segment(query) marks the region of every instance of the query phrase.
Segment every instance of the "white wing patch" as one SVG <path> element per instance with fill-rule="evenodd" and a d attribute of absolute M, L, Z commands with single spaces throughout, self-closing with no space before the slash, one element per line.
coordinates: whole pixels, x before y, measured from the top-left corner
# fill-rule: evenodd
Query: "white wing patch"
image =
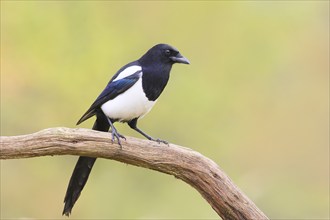
<path fill-rule="evenodd" d="M 137 71 L 141 71 L 142 70 L 141 66 L 133 65 L 135 66 L 132 66 L 128 67 L 121 72 L 113 81 L 114 81 L 124 78 L 137 72 Z"/>

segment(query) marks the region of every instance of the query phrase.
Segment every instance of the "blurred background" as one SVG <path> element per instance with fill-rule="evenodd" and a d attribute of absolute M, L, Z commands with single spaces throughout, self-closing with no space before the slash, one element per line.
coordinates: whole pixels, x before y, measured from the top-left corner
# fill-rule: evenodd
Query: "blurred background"
<path fill-rule="evenodd" d="M 176 47 L 191 61 L 191 65 L 175 65 L 172 70 L 170 82 L 153 110 L 139 123 L 140 127 L 149 134 L 195 150 L 214 160 L 248 196 L 272 219 L 329 219 L 329 1 L 254 1 L 184 2 L 56 1 L 1 1 L 1 135 L 16 135 L 32 133 L 45 128 L 62 126 L 74 128 L 77 121 L 103 89 L 113 74 L 123 65 L 138 58 L 156 43 L 168 43 Z M 72 219 L 218 219 L 217 215 L 203 198 L 190 186 L 171 176 L 109 160 L 99 159 L 81 196 L 73 210 Z M 76 156 L 55 156 L 38 158 L 1 161 L 1 219 L 24 218 L 67 219 L 61 216 L 65 191 L 77 158 Z M 116 124 L 121 134 L 143 138 L 123 124 Z M 92 128 L 93 118 L 78 127 Z"/>

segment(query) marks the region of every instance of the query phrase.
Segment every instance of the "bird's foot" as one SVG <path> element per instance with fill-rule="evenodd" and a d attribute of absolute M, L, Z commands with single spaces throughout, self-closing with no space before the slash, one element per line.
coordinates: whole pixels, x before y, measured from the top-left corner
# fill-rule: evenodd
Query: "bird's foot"
<path fill-rule="evenodd" d="M 168 145 L 169 145 L 169 142 L 168 142 L 164 140 L 151 138 L 150 140 L 157 142 L 160 144 L 161 143 Z"/>
<path fill-rule="evenodd" d="M 122 150 L 122 147 L 120 139 L 121 138 L 125 140 L 127 139 L 122 135 L 118 133 L 116 129 L 112 129 L 111 133 L 112 135 L 112 143 L 116 142 L 115 141 L 116 138 L 117 140 L 119 145 Z"/>

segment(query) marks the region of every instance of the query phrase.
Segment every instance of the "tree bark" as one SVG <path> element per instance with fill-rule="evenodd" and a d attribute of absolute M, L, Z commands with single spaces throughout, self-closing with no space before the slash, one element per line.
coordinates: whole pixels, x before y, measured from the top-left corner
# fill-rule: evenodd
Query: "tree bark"
<path fill-rule="evenodd" d="M 197 152 L 187 148 L 172 144 L 167 145 L 145 140 L 130 137 L 126 137 L 128 140 L 122 140 L 122 150 L 117 143 L 112 143 L 109 133 L 99 132 L 87 129 L 50 128 L 32 134 L 16 136 L 1 136 L 0 159 L 13 159 L 55 155 L 74 155 L 96 157 L 110 159 L 137 166 L 147 168 L 172 175 L 184 181 L 196 189 L 220 216 L 224 219 L 269 219 L 263 212 L 259 210 L 253 202 L 239 190 L 226 174 L 222 171 L 216 163 Z"/>

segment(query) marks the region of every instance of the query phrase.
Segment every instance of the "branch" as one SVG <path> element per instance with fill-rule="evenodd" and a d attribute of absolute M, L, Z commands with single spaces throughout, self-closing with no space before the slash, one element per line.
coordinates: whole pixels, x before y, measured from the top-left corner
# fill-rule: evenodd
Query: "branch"
<path fill-rule="evenodd" d="M 172 144 L 168 146 L 145 140 L 128 137 L 126 141 L 122 141 L 122 150 L 117 144 L 110 141 L 110 137 L 108 133 L 95 131 L 88 129 L 50 128 L 32 134 L 16 136 L 1 136 L 0 159 L 12 159 L 54 155 L 74 155 L 96 157 L 116 160 L 121 162 L 154 170 L 175 176 L 189 184 L 197 190 L 223 219 L 268 219 L 266 215 L 259 210 L 254 203 L 239 190 L 224 172 L 220 169 L 216 163 L 197 152 L 187 148 Z"/>

